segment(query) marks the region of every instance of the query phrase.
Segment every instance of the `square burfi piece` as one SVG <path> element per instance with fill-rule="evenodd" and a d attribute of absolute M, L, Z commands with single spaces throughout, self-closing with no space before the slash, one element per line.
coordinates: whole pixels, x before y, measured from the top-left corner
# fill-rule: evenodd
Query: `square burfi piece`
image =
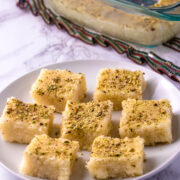
<path fill-rule="evenodd" d="M 8 98 L 2 117 L 1 116 L 0 128 L 2 135 L 3 139 L 10 142 L 24 143 L 28 143 L 32 140 L 35 135 L 44 134 L 48 134 L 50 133 L 54 117 L 54 114 L 55 108 L 50 106 L 50 107 L 34 104 L 28 104 L 24 103 L 13 97 L 12 98 Z"/>
<path fill-rule="evenodd" d="M 130 99 L 122 102 L 122 107 L 123 105 L 122 116 L 120 119 L 120 127 L 119 129 L 120 137 L 134 137 L 139 136 L 145 139 L 145 145 L 154 145 L 157 143 L 170 143 L 172 140 L 171 124 L 172 114 L 172 109 L 170 104 L 168 100 L 162 99 L 164 100 L 136 100 Z"/>
<path fill-rule="evenodd" d="M 65 70 L 52 70 L 42 69 L 39 76 L 33 85 L 31 90 L 31 94 L 33 98 L 38 104 L 49 105 L 53 105 L 56 109 L 57 112 L 60 112 L 64 110 L 67 100 L 71 100 L 75 102 L 79 102 L 83 100 L 85 96 L 86 90 L 86 83 L 85 76 L 81 73 L 72 73 L 71 71 Z"/>
<path fill-rule="evenodd" d="M 27 147 L 24 153 L 24 154 L 20 169 L 21 173 L 25 174 L 26 175 L 54 180 L 69 180 L 74 162 L 76 158 L 79 147 L 79 146 L 78 142 L 74 141 L 70 141 L 62 138 L 51 138 L 46 135 L 37 135 L 31 142 Z"/>
<path fill-rule="evenodd" d="M 90 155 L 90 159 L 87 163 L 87 167 L 90 174 L 94 177 L 98 179 L 120 178 L 136 176 L 142 175 L 143 174 L 144 164 L 144 141 L 143 139 L 139 137 L 133 138 L 129 138 L 127 137 L 123 139 L 117 138 L 113 138 L 109 137 L 99 136 L 94 141 L 92 147 L 92 151 Z"/>
<path fill-rule="evenodd" d="M 91 150 L 91 147 L 94 140 L 97 136 L 102 135 L 109 135 L 111 128 L 111 120 L 113 105 L 111 101 L 106 101 L 96 102 L 92 101 L 87 103 L 73 103 L 72 101 L 68 101 L 66 105 L 65 111 L 63 113 L 62 123 L 61 130 L 61 137 L 66 138 L 71 140 L 75 140 L 79 142 L 81 151 L 82 150 Z"/>
<path fill-rule="evenodd" d="M 97 83 L 96 90 L 94 94 L 94 100 L 111 100 L 113 103 L 114 110 L 121 110 L 122 106 L 121 104 L 123 100 L 125 100 L 129 98 L 136 99 L 142 99 L 142 94 L 144 90 L 146 85 L 143 74 L 141 71 L 134 71 L 115 69 L 102 69 L 99 74 L 97 79 Z"/>

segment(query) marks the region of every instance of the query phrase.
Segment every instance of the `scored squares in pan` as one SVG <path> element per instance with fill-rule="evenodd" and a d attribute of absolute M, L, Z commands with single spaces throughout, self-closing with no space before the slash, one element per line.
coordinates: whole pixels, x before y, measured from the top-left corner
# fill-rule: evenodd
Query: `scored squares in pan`
<path fill-rule="evenodd" d="M 111 118 L 112 114 L 113 106 L 112 102 L 108 100 L 109 101 L 103 101 L 99 102 L 97 101 L 93 101 L 86 103 L 75 103 L 71 101 L 68 101 L 66 105 L 65 111 L 63 113 L 62 123 L 61 130 L 61 137 L 73 140 L 79 141 L 81 151 L 82 150 L 91 150 L 91 146 L 95 138 L 100 135 L 108 135 L 110 134 L 111 126 Z"/>
<path fill-rule="evenodd" d="M 123 106 L 122 115 L 120 119 L 120 127 L 119 129 L 120 137 L 134 137 L 139 136 L 145 139 L 145 145 L 154 145 L 157 143 L 170 143 L 172 140 L 171 122 L 172 120 L 172 109 L 170 104 L 168 100 L 164 99 L 160 100 L 139 100 L 130 99 L 123 101 L 122 106 Z"/>
<path fill-rule="evenodd" d="M 122 106 L 121 105 L 122 101 L 127 99 L 129 98 L 138 99 L 142 99 L 142 94 L 145 88 L 146 84 L 144 79 L 143 72 L 139 71 L 134 71 L 119 69 L 112 69 L 106 68 L 108 69 L 102 69 L 99 73 L 98 77 L 97 78 L 97 83 L 96 90 L 94 94 L 94 100 L 111 100 L 113 103 L 114 110 L 121 110 Z"/>
<path fill-rule="evenodd" d="M 66 70 L 54 70 L 42 69 L 39 76 L 35 82 L 34 83 L 31 90 L 31 94 L 33 98 L 38 104 L 49 105 L 53 105 L 56 109 L 57 112 L 60 112 L 64 110 L 67 100 L 71 100 L 75 102 L 79 102 L 83 100 L 85 96 L 86 90 L 86 81 L 85 76 L 81 73 L 74 73 L 70 71 Z"/>
<path fill-rule="evenodd" d="M 36 135 L 41 134 L 48 134 L 50 133 L 54 117 L 54 107 L 50 106 L 49 107 L 41 105 L 33 104 L 28 104 L 21 101 L 20 101 L 14 97 L 10 98 L 8 98 L 3 114 L 1 118 L 0 127 L 3 139 L 10 142 L 26 143 L 30 143 L 31 139 Z"/>
<path fill-rule="evenodd" d="M 37 135 L 31 142 L 27 147 L 24 153 L 24 154 L 20 169 L 21 173 L 25 174 L 26 175 L 38 177 L 43 178 L 47 178 L 53 180 L 69 180 L 74 162 L 77 156 L 77 151 L 78 153 L 79 146 L 78 142 L 74 141 L 70 141 L 66 139 L 60 138 L 51 138 L 46 135 Z"/>
<path fill-rule="evenodd" d="M 99 136 L 94 141 L 92 147 L 92 151 L 90 155 L 90 159 L 87 163 L 87 167 L 90 174 L 94 177 L 98 179 L 120 178 L 135 176 L 141 175 L 143 174 L 144 164 L 144 141 L 143 139 L 139 137 L 133 138 L 124 138 L 124 139 Z"/>

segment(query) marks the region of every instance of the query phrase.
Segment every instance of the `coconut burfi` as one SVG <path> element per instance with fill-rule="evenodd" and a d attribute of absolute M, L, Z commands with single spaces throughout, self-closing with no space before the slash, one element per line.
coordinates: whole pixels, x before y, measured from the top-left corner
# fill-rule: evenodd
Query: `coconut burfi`
<path fill-rule="evenodd" d="M 160 7 L 172 5 L 178 2 L 178 0 L 159 0 L 158 2 L 154 4 L 154 7 Z"/>
<path fill-rule="evenodd" d="M 171 124 L 172 114 L 172 109 L 170 104 L 169 101 L 164 99 L 160 100 L 136 100 L 130 99 L 122 102 L 122 107 L 123 105 L 122 116 L 120 119 L 120 127 L 119 129 L 120 137 L 134 137 L 139 136 L 145 139 L 145 145 L 154 145 L 157 143 L 170 143 L 172 140 Z"/>
<path fill-rule="evenodd" d="M 142 175 L 143 174 L 144 162 L 144 141 L 143 139 L 139 137 L 133 138 L 129 138 L 127 137 L 123 139 L 117 138 L 113 138 L 109 137 L 99 136 L 94 140 L 92 148 L 92 151 L 90 155 L 90 159 L 87 164 L 87 167 L 90 174 L 94 177 L 98 179 L 120 178 L 136 176 Z"/>
<path fill-rule="evenodd" d="M 142 94 L 145 88 L 145 82 L 143 74 L 141 71 L 119 70 L 121 69 L 111 69 L 107 68 L 109 69 L 102 69 L 99 74 L 97 79 L 97 83 L 96 90 L 94 94 L 94 100 L 111 100 L 113 103 L 114 110 L 121 110 L 122 106 L 121 105 L 122 101 L 127 99 L 129 98 L 138 99 L 142 99 Z"/>
<path fill-rule="evenodd" d="M 42 69 L 39 76 L 33 85 L 31 90 L 31 94 L 33 98 L 38 104 L 49 105 L 53 105 L 56 109 L 57 112 L 60 112 L 64 110 L 67 100 L 71 100 L 75 102 L 78 102 L 84 99 L 86 91 L 86 83 L 85 76 L 81 73 L 77 73 L 77 74 L 67 70 L 54 70 Z"/>
<path fill-rule="evenodd" d="M 111 119 L 113 107 L 113 105 L 111 101 L 105 101 L 97 102 L 93 101 L 86 103 L 75 103 L 71 101 L 68 101 L 66 105 L 65 111 L 63 113 L 62 123 L 61 130 L 61 137 L 66 138 L 71 140 L 75 140 L 79 142 L 81 151 L 82 150 L 91 150 L 91 147 L 94 140 L 97 136 L 102 135 L 109 135 L 111 128 Z"/>
<path fill-rule="evenodd" d="M 37 135 L 31 142 L 27 147 L 24 153 L 24 154 L 20 169 L 21 173 L 22 173 L 26 175 L 54 180 L 68 180 L 71 174 L 72 169 L 79 147 L 79 146 L 78 142 L 74 141 L 70 141 L 66 139 L 60 138 L 51 138 L 46 135 Z"/>
<path fill-rule="evenodd" d="M 41 105 L 33 104 L 27 104 L 13 97 L 12 98 L 8 98 L 2 117 L 1 116 L 0 128 L 2 135 L 3 139 L 10 142 L 26 143 L 30 143 L 30 142 L 35 135 L 42 134 L 49 134 L 51 130 L 52 123 L 54 118 L 54 107 L 49 107 Z"/>

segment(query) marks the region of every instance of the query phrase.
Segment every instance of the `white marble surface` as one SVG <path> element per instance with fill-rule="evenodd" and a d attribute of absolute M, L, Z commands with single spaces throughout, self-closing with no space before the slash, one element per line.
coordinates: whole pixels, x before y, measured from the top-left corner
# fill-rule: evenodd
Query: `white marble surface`
<path fill-rule="evenodd" d="M 32 71 L 32 70 L 46 65 L 64 61 L 82 59 L 82 60 L 91 59 L 102 59 L 122 61 L 132 62 L 127 59 L 125 55 L 120 55 L 118 54 L 110 48 L 105 49 L 101 47 L 97 46 L 91 46 L 84 43 L 71 37 L 66 33 L 62 31 L 57 30 L 55 26 L 47 26 L 41 18 L 32 16 L 30 12 L 26 12 L 18 9 L 15 4 L 15 1 L 11 0 L 0 0 L 0 91 L 8 85 L 9 83 L 28 72 Z M 180 154 L 173 163 L 167 168 L 155 176 L 149 179 L 156 180 L 180 180 L 180 173 L 179 169 L 180 163 Z M 180 66 L 180 54 L 168 48 L 162 47 L 161 46 L 157 48 L 152 50 L 163 57 L 175 63 Z M 11 174 L 6 170 L 2 167 L 0 167 L 0 179 L 7 180 L 18 180 L 20 179 Z M 180 84 L 177 83 L 170 80 L 179 90 L 180 88 Z M 149 68 L 146 64 L 147 68 Z"/>

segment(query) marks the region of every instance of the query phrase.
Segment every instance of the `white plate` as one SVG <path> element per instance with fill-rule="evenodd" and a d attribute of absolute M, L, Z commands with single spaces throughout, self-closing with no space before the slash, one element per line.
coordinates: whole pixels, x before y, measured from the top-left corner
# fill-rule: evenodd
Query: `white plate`
<path fill-rule="evenodd" d="M 156 73 L 146 69 L 140 66 L 127 63 L 123 62 L 105 61 L 95 61 L 91 60 L 89 61 L 76 61 L 64 63 L 60 63 L 53 65 L 48 66 L 45 68 L 54 69 L 68 69 L 74 72 L 81 72 L 85 74 L 87 81 L 88 96 L 86 100 L 92 99 L 92 95 L 94 91 L 96 83 L 96 77 L 99 70 L 106 67 L 113 68 L 123 68 L 133 70 L 142 70 L 145 74 L 145 78 L 147 82 L 147 87 L 144 95 L 144 99 L 158 99 L 165 98 L 169 99 L 173 108 L 174 117 L 173 120 L 173 143 L 168 145 L 160 145 L 153 147 L 146 147 L 145 150 L 146 158 L 144 175 L 139 177 L 128 179 L 144 179 L 153 175 L 157 173 L 168 165 L 173 160 L 180 150 L 180 109 L 179 111 L 180 103 L 180 92 L 168 81 L 161 76 Z M 38 76 L 40 70 L 38 69 L 20 78 L 12 83 L 5 89 L 0 93 L 0 112 L 2 113 L 7 98 L 12 96 L 16 97 L 25 102 L 33 102 L 33 101 L 29 93 L 32 84 Z M 0 137 L 0 161 L 2 165 L 8 168 L 11 172 L 24 179 L 37 179 L 39 178 L 28 177 L 23 175 L 19 173 L 19 165 L 21 161 L 23 154 L 26 145 L 4 142 Z M 72 174 L 71 179 L 76 180 L 88 180 L 92 179 L 85 168 L 85 163 L 88 158 L 88 153 L 84 152 L 83 154 L 79 152 L 79 159 L 76 163 Z M 117 133 L 119 121 L 120 112 L 113 112 L 113 123 Z M 57 114 L 56 120 L 61 118 Z"/>

